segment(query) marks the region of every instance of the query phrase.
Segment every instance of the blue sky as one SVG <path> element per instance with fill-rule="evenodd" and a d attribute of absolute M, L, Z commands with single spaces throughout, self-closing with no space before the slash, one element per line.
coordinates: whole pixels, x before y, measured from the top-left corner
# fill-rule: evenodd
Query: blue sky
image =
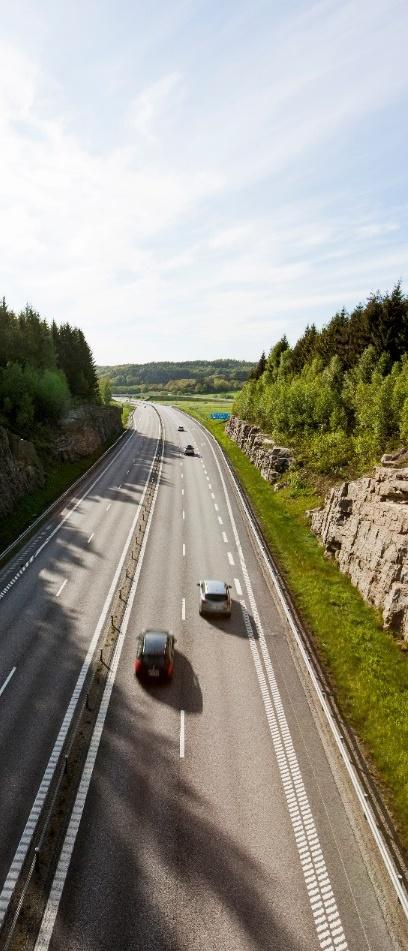
<path fill-rule="evenodd" d="M 407 101 L 408 77 L 408 6 L 405 0 L 369 0 L 306 2 L 184 0 L 139 2 L 18 2 L 14 6 L 1 0 L 0 79 L 0 291 L 15 310 L 29 302 L 46 318 L 82 326 L 98 363 L 142 362 L 151 360 L 229 357 L 256 359 L 284 333 L 294 343 L 309 321 L 321 326 L 341 307 L 351 308 L 377 289 L 386 292 L 400 279 L 408 290 Z"/>

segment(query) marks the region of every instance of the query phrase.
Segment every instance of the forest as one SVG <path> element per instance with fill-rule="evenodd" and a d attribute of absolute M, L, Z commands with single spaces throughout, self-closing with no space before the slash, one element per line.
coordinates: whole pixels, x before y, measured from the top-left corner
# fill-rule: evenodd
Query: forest
<path fill-rule="evenodd" d="M 291 348 L 285 335 L 273 346 L 268 356 L 263 353 L 250 378 L 235 399 L 234 412 L 242 418 L 259 426 L 279 443 L 288 444 L 296 450 L 297 459 L 313 471 L 323 473 L 349 471 L 361 472 L 378 462 L 382 453 L 408 445 L 408 300 L 398 283 L 391 293 L 371 295 L 365 305 L 360 304 L 350 314 L 343 310 L 335 315 L 320 331 L 313 325 L 307 327 L 301 338 Z"/>
<path fill-rule="evenodd" d="M 152 389 L 158 389 L 176 394 L 181 393 L 187 394 L 219 392 L 226 392 L 239 389 L 254 369 L 254 363 L 230 359 L 219 359 L 214 361 L 154 362 L 143 364 L 131 364 L 96 368 L 101 379 L 108 377 L 111 382 L 113 393 L 142 394 Z"/>
<path fill-rule="evenodd" d="M 33 429 L 43 424 L 54 423 L 61 417 L 72 402 L 100 402 L 100 397 L 96 371 L 91 351 L 81 330 L 65 323 L 58 326 L 54 321 L 50 326 L 29 304 L 20 314 L 15 314 L 7 305 L 3 297 L 0 307 L 0 424 L 23 436 L 30 435 Z"/>

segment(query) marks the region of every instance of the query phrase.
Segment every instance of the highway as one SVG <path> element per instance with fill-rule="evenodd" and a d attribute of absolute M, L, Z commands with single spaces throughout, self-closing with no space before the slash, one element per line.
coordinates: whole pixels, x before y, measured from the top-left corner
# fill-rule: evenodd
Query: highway
<path fill-rule="evenodd" d="M 106 715 L 92 765 L 84 775 L 35 951 L 111 951 L 273 951 L 395 951 L 397 945 L 389 930 L 388 893 L 384 885 L 381 903 L 372 883 L 377 859 L 367 866 L 366 849 L 345 778 L 302 682 L 285 621 L 258 558 L 246 520 L 220 453 L 199 426 L 171 407 L 159 407 L 165 435 L 161 474 L 150 522 L 113 668 Z M 136 431 L 127 437 L 112 465 L 0 602 L 2 648 L 1 685 L 15 668 L 1 698 L 0 740 L 3 765 L 0 840 L 2 895 L 10 882 L 9 870 L 87 652 L 106 606 L 116 567 L 123 553 L 158 440 L 159 428 L 155 409 L 140 405 L 135 416 Z M 170 629 L 177 638 L 175 672 L 171 685 L 144 687 L 134 679 L 135 638 L 146 626 Z M 233 608 L 231 619 L 209 621 L 199 616 L 197 581 L 214 577 L 232 584 Z M 0 592 L 16 569 L 15 563 L 0 578 Z M 186 442 L 194 443 L 196 456 L 183 456 Z"/>
<path fill-rule="evenodd" d="M 114 579 L 154 454 L 159 433 L 158 419 L 152 414 L 143 418 L 144 427 L 125 436 L 114 453 L 108 456 L 101 470 L 93 473 L 79 491 L 77 497 L 45 524 L 28 544 L 0 573 L 0 629 L 1 635 L 0 700 L 1 811 L 0 834 L 0 883 L 4 884 L 53 750 L 91 641 L 107 613 L 107 595 Z M 0 893 L 0 917 L 7 905 L 7 889 Z"/>

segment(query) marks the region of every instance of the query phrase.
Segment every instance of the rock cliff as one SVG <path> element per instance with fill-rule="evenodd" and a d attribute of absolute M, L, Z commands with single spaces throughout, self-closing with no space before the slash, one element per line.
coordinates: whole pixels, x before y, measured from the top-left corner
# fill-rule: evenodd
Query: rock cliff
<path fill-rule="evenodd" d="M 57 455 L 64 460 L 72 461 L 91 454 L 97 450 L 110 438 L 115 435 L 119 435 L 122 429 L 120 407 L 112 406 L 80 406 L 72 409 L 66 417 L 62 420 L 57 437 L 56 446 Z"/>
<path fill-rule="evenodd" d="M 58 459 L 73 461 L 81 457 L 89 455 L 102 447 L 112 437 L 120 434 L 122 428 L 120 407 L 81 406 L 73 409 L 61 423 L 55 433 L 51 434 L 53 442 L 50 448 L 50 455 L 54 462 Z M 41 462 L 33 443 L 17 436 L 0 426 L 0 519 L 9 514 L 21 496 L 41 486 L 45 480 L 46 461 Z"/>
<path fill-rule="evenodd" d="M 331 491 L 324 507 L 312 513 L 312 529 L 321 539 L 328 553 L 334 555 L 342 572 L 347 573 L 366 600 L 382 610 L 385 627 L 396 632 L 408 641 L 408 467 L 394 468 L 396 461 L 404 456 L 383 456 L 383 466 L 379 467 L 371 478 L 362 478 L 352 482 L 346 482 Z"/>
<path fill-rule="evenodd" d="M 270 483 L 276 482 L 282 473 L 288 469 L 293 460 L 293 455 L 290 449 L 276 445 L 270 437 L 262 433 L 260 428 L 244 421 L 233 415 L 226 425 L 226 431 L 230 438 L 235 441 L 260 471 L 262 476 Z"/>
<path fill-rule="evenodd" d="M 0 518 L 4 517 L 11 512 L 17 499 L 22 495 L 43 484 L 45 478 L 43 469 L 34 446 L 31 442 L 16 436 L 0 426 Z"/>

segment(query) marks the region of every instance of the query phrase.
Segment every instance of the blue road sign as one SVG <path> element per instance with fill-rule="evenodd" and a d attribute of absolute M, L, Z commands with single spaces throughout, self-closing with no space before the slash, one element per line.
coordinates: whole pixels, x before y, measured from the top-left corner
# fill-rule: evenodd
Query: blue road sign
<path fill-rule="evenodd" d="M 218 420 L 222 420 L 225 421 L 229 419 L 231 414 L 227 412 L 216 412 L 210 414 L 210 418 Z"/>

